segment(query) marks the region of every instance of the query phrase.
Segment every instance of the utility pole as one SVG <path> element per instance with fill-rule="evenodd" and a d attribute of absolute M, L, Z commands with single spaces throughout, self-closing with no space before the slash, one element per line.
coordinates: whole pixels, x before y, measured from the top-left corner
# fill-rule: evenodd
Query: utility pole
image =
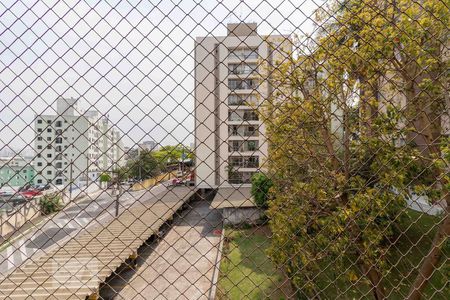
<path fill-rule="evenodd" d="M 69 173 L 70 171 L 69 178 L 69 202 L 73 201 L 72 200 L 72 196 L 73 180 L 73 173 L 72 175 L 73 169 L 73 159 L 71 159 L 70 164 L 70 168 Z"/>
<path fill-rule="evenodd" d="M 87 155 L 86 158 L 86 170 L 87 174 L 86 183 L 86 189 L 88 188 L 89 184 L 89 159 Z"/>
<path fill-rule="evenodd" d="M 121 191 L 121 184 L 119 178 L 117 180 L 117 192 L 116 196 L 115 211 L 115 216 L 118 217 L 119 213 L 119 203 Z"/>

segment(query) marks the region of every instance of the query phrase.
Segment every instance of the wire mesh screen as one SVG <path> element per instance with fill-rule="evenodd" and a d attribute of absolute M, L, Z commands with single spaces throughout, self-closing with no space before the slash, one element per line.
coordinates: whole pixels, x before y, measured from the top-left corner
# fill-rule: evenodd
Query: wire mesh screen
<path fill-rule="evenodd" d="M 0 299 L 434 299 L 449 299 L 450 110 L 449 83 L 449 2 L 444 0 L 295 0 L 204 1 L 182 0 L 160 1 L 5 1 L 0 6 Z"/>

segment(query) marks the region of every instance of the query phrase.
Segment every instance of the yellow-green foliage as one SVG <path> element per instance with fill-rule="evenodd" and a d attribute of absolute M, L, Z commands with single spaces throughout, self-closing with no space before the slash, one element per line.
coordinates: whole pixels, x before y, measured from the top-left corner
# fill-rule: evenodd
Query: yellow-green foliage
<path fill-rule="evenodd" d="M 400 217 L 406 206 L 406 196 L 418 186 L 426 190 L 431 200 L 444 194 L 442 190 L 448 182 L 448 160 L 444 162 L 441 150 L 448 157 L 448 148 L 440 148 L 434 141 L 440 134 L 440 118 L 445 112 L 445 72 L 440 73 L 448 63 L 440 52 L 447 42 L 449 12 L 441 1 L 412 1 L 401 0 L 394 2 L 364 0 L 360 1 L 337 1 L 318 14 L 321 29 L 315 38 L 317 48 L 300 48 L 298 58 L 284 63 L 272 73 L 271 84 L 277 88 L 261 112 L 267 125 L 267 133 L 270 143 L 268 164 L 270 177 L 273 183 L 268 213 L 273 236 L 270 254 L 275 261 L 286 267 L 304 297 L 310 298 L 319 293 L 314 278 L 321 273 L 323 264 L 328 261 L 344 277 L 350 281 L 355 278 L 355 269 L 363 277 L 369 268 L 375 274 L 366 278 L 373 283 L 387 274 L 386 263 Z M 392 96 L 400 93 L 406 96 L 406 108 Z M 355 268 L 344 268 L 345 262 L 351 260 Z M 382 284 L 378 284 L 374 292 L 383 294 Z M 428 114 L 430 119 L 421 117 Z"/>

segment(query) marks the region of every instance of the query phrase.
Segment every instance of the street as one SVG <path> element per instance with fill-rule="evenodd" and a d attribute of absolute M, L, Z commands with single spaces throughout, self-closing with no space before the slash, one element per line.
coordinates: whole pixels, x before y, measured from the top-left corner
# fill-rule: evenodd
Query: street
<path fill-rule="evenodd" d="M 0 275 L 5 275 L 14 269 L 23 264 L 26 260 L 31 258 L 35 260 L 52 249 L 56 245 L 65 243 L 68 239 L 85 230 L 86 228 L 103 224 L 105 221 L 114 217 L 116 212 L 116 195 L 112 193 L 112 190 L 105 190 L 98 195 L 91 197 L 87 196 L 85 200 L 69 204 L 62 210 L 31 229 L 22 236 L 14 241 L 6 248 L 1 251 L 0 256 L 1 261 L 0 266 Z M 122 190 L 119 204 L 121 212 L 137 203 L 146 201 L 150 199 L 155 195 L 167 189 L 163 182 L 148 191 L 140 191 Z"/>

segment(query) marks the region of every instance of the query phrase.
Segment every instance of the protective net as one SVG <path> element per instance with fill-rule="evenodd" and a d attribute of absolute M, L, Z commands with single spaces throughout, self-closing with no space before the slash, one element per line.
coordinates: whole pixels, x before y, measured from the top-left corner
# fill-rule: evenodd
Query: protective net
<path fill-rule="evenodd" d="M 0 4 L 0 299 L 449 299 L 450 172 L 449 1 L 440 0 L 236 0 L 20 1 L 4 0 Z"/>

